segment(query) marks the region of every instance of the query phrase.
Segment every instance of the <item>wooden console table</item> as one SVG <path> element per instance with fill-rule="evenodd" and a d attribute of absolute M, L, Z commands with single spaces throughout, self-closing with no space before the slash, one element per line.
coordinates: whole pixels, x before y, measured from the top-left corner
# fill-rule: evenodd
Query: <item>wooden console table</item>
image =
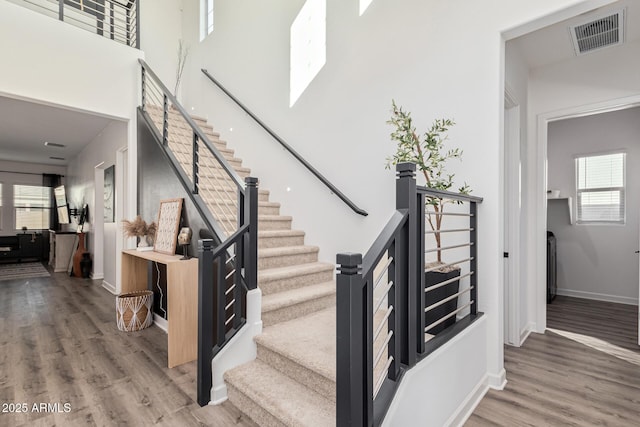
<path fill-rule="evenodd" d="M 161 254 L 154 251 L 138 251 L 134 249 L 122 251 L 121 284 L 121 293 L 127 293 L 140 290 L 146 290 L 148 285 L 148 262 L 151 261 L 166 265 L 168 334 L 168 364 L 169 368 L 197 359 L 198 309 L 198 259 L 180 260 L 181 256 Z"/>

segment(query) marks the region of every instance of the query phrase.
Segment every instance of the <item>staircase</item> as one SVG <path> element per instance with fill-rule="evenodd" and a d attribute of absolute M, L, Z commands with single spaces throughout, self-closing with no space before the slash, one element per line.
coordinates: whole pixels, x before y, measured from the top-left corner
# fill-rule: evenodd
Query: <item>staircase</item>
<path fill-rule="evenodd" d="M 258 284 L 263 294 L 262 307 L 263 334 L 256 338 L 258 351 L 256 360 L 227 372 L 225 376 L 229 400 L 259 425 L 270 426 L 326 426 L 335 425 L 336 388 L 335 383 L 335 336 L 336 326 L 334 264 L 318 262 L 318 247 L 304 244 L 305 232 L 292 229 L 292 217 L 280 215 L 280 203 L 269 201 L 269 191 L 259 189 Z M 200 154 L 200 193 L 223 230 L 229 235 L 237 228 L 237 203 L 234 198 L 235 187 L 218 163 L 208 151 Z M 168 145 L 189 177 L 192 173 L 192 130 L 180 114 L 170 112 Z M 242 162 L 204 119 L 192 117 L 241 178 L 248 176 L 251 170 L 242 166 Z M 162 130 L 163 116 L 162 109 L 147 108 L 147 112 L 158 128 Z"/>

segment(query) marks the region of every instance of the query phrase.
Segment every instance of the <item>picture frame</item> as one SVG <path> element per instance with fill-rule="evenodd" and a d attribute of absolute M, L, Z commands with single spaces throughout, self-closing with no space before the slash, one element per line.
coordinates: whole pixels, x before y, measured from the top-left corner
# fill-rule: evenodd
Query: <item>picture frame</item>
<path fill-rule="evenodd" d="M 183 198 L 169 199 L 161 200 L 158 216 L 157 224 L 157 228 L 154 245 L 154 251 L 166 254 L 174 255 L 177 244 L 177 239 L 183 202 Z"/>
<path fill-rule="evenodd" d="M 112 165 L 104 170 L 104 212 L 103 219 L 104 223 L 113 223 L 115 220 L 115 199 L 114 195 L 115 191 L 115 165 Z"/>

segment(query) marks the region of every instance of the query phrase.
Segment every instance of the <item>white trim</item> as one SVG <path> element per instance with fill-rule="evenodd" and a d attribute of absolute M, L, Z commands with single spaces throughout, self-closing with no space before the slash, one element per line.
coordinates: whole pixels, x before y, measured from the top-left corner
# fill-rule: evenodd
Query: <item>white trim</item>
<path fill-rule="evenodd" d="M 506 370 L 503 368 L 500 372 L 496 374 L 492 374 L 488 373 L 487 375 L 488 387 L 495 390 L 503 390 L 507 383 L 506 374 Z"/>
<path fill-rule="evenodd" d="M 162 317 L 155 313 L 154 314 L 154 324 L 166 333 L 168 333 L 168 321 Z"/>
<path fill-rule="evenodd" d="M 247 317 L 245 326 L 236 333 L 233 337 L 218 353 L 212 361 L 212 380 L 211 399 L 210 403 L 215 405 L 220 404 L 227 400 L 227 388 L 224 379 L 224 373 L 242 364 L 255 360 L 257 356 L 257 346 L 254 338 L 262 333 L 261 307 L 262 307 L 262 291 L 258 288 L 247 292 L 246 300 L 247 308 Z"/>
<path fill-rule="evenodd" d="M 509 258 L 503 260 L 506 281 L 504 285 L 504 342 L 511 345 L 517 345 L 520 320 L 520 255 L 521 251 L 520 242 L 521 203 L 518 199 L 521 193 L 520 160 L 521 127 L 520 118 L 520 107 L 510 88 L 505 83 L 504 138 L 504 173 L 503 186 L 505 215 L 504 222 L 504 251 L 509 253 Z"/>
<path fill-rule="evenodd" d="M 558 288 L 556 293 L 558 295 L 578 298 L 610 302 L 631 305 L 638 305 L 638 298 L 628 297 L 606 294 L 582 291 L 563 288 Z"/>
<path fill-rule="evenodd" d="M 102 287 L 114 295 L 117 295 L 115 286 L 106 281 L 103 280 L 102 283 Z"/>
<path fill-rule="evenodd" d="M 93 273 L 90 274 L 90 279 L 93 280 L 102 280 L 104 279 L 104 275 L 97 275 Z"/>
<path fill-rule="evenodd" d="M 534 330 L 535 326 L 535 322 L 529 322 L 520 332 L 520 339 L 518 347 L 522 346 L 525 342 L 529 336 Z"/>
<path fill-rule="evenodd" d="M 535 287 L 535 332 L 543 333 L 546 329 L 546 246 L 547 212 L 547 200 L 546 196 L 547 180 L 547 157 L 548 123 L 557 120 L 578 117 L 631 108 L 640 106 L 640 94 L 631 96 L 612 99 L 596 103 L 579 105 L 537 115 L 537 129 L 536 148 L 537 154 L 535 172 L 536 178 L 527 191 L 534 191 L 536 211 L 534 216 L 535 230 L 533 242 L 529 243 L 535 267 L 533 283 L 527 285 Z"/>

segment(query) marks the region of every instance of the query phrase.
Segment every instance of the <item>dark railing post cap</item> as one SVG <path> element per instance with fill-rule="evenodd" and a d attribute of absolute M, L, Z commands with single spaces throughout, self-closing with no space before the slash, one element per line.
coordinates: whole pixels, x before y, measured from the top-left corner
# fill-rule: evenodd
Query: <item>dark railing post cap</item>
<path fill-rule="evenodd" d="M 339 253 L 336 257 L 336 262 L 338 265 L 338 270 L 343 274 L 355 274 L 362 264 L 363 259 L 362 254 L 356 253 Z"/>
<path fill-rule="evenodd" d="M 401 163 L 396 164 L 396 171 L 399 172 L 411 171 L 414 172 L 416 171 L 416 164 L 411 162 L 405 162 Z"/>
<path fill-rule="evenodd" d="M 257 186 L 259 180 L 255 177 L 245 177 L 245 183 L 249 186 Z"/>
<path fill-rule="evenodd" d="M 199 252 L 208 251 L 213 251 L 214 247 L 213 239 L 199 239 L 198 242 L 198 250 Z"/>

